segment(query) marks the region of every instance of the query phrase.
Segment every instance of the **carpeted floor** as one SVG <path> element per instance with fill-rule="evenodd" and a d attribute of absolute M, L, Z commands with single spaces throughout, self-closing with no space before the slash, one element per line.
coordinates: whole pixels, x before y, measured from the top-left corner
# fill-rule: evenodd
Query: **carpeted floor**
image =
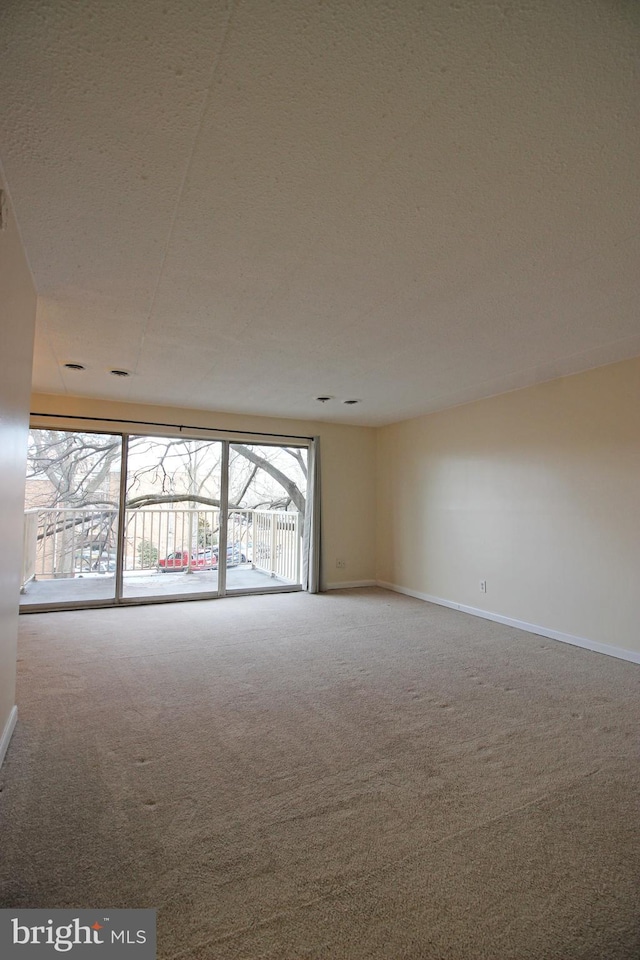
<path fill-rule="evenodd" d="M 157 907 L 160 958 L 242 960 L 429 958 L 440 960 L 637 960 L 640 955 L 640 875 L 638 733 L 640 667 L 372 588 L 314 596 L 303 594 L 22 617 L 19 671 L 19 723 L 0 775 L 0 905 L 16 907 Z"/>

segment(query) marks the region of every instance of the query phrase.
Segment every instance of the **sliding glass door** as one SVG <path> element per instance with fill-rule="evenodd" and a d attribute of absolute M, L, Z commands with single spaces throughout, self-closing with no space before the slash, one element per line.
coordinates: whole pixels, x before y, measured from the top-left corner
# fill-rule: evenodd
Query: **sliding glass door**
<path fill-rule="evenodd" d="M 22 607 L 115 601 L 116 582 L 122 439 L 119 435 L 51 430 L 32 430 L 29 437 L 28 464 L 25 491 L 24 540 L 20 603 Z"/>
<path fill-rule="evenodd" d="M 302 581 L 302 552 L 305 516 L 307 505 L 307 448 L 232 443 L 229 455 L 229 504 L 226 588 L 228 592 L 265 588 L 300 588 Z"/>
<path fill-rule="evenodd" d="M 131 436 L 128 443 L 125 502 L 122 599 L 148 599 L 189 594 L 217 595 L 220 547 L 221 486 L 223 443 L 219 441 Z"/>
<path fill-rule="evenodd" d="M 36 429 L 31 432 L 25 508 L 25 543 L 21 599 L 22 609 L 39 609 L 143 602 L 257 592 L 299 590 L 305 585 L 309 567 L 309 514 L 313 497 L 308 480 L 308 446 L 179 436 L 121 435 Z"/>

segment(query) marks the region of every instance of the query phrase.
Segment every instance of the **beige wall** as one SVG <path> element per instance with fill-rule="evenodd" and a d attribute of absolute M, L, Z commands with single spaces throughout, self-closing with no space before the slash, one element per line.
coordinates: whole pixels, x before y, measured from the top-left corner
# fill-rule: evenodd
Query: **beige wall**
<path fill-rule="evenodd" d="M 640 652 L 640 358 L 380 429 L 378 439 L 377 579 L 420 593 L 480 609 L 594 642 Z M 480 593 L 479 580 L 487 580 L 487 594 Z"/>
<path fill-rule="evenodd" d="M 2 549 L 0 553 L 0 739 L 7 727 L 15 702 L 15 680 L 17 625 L 23 531 L 23 510 L 28 421 L 36 300 L 33 284 L 13 217 L 9 209 L 5 229 L 0 229 L 0 327 L 2 338 L 2 350 L 0 354 L 0 475 L 2 479 L 2 494 L 0 498 L 0 529 L 2 533 Z"/>
<path fill-rule="evenodd" d="M 86 416 L 107 417 L 256 431 L 290 435 L 320 436 L 323 505 L 322 526 L 322 585 L 336 585 L 364 581 L 373 582 L 375 578 L 375 429 L 284 419 L 266 418 L 155 406 L 108 402 L 86 398 L 34 395 L 32 401 L 32 411 L 70 416 Z M 345 569 L 336 569 L 336 559 L 345 559 Z M 39 425 L 47 426 L 47 420 L 42 420 Z"/>

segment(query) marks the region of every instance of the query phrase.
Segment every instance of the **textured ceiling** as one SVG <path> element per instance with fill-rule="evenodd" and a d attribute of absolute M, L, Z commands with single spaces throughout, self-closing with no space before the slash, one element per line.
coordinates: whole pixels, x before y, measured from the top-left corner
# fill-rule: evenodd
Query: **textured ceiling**
<path fill-rule="evenodd" d="M 640 4 L 633 0 L 386 0 L 84 0 L 4 0 L 0 16 L 0 156 L 39 295 L 34 380 L 35 390 L 256 413 L 372 424 L 388 422 L 640 354 L 640 136 L 639 107 Z M 82 374 L 61 369 L 66 360 L 87 364 Z M 127 381 L 108 375 L 113 366 L 133 372 Z M 336 398 L 322 407 L 314 397 L 329 394 Z"/>

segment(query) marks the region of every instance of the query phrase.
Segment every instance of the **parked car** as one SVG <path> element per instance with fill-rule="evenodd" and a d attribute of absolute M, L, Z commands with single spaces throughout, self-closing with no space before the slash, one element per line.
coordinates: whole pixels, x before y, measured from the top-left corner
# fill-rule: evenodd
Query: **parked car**
<path fill-rule="evenodd" d="M 111 550 L 96 544 L 89 546 L 76 553 L 74 565 L 74 571 L 76 575 L 91 572 L 106 573 L 115 571 L 117 555 L 115 550 Z"/>
<path fill-rule="evenodd" d="M 194 570 L 212 569 L 217 568 L 218 560 L 217 556 L 212 549 L 206 549 L 197 552 L 191 559 L 191 565 L 189 562 L 189 552 L 186 550 L 180 550 L 172 552 L 165 558 L 158 560 L 158 568 L 159 572 L 176 572 L 185 571 L 190 567 Z"/>
<path fill-rule="evenodd" d="M 218 546 L 198 551 L 192 558 L 189 565 L 189 552 L 185 550 L 174 551 L 158 561 L 158 572 L 176 572 L 185 571 L 191 566 L 191 570 L 218 569 Z M 227 545 L 227 568 L 246 562 L 246 557 L 242 552 L 240 542 Z"/>
<path fill-rule="evenodd" d="M 227 546 L 227 567 L 239 565 L 238 564 L 247 562 L 246 556 L 242 552 L 240 542 L 236 542 Z"/>

